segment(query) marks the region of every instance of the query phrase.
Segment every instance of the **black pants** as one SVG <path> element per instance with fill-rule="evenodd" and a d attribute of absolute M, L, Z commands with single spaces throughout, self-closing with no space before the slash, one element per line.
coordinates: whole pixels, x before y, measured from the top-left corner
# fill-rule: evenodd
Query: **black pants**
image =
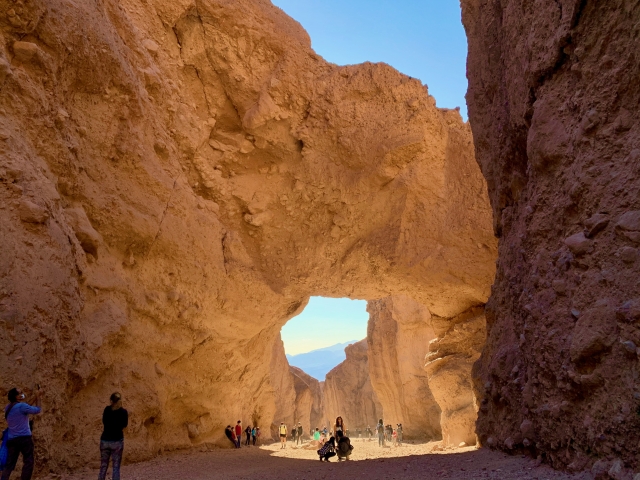
<path fill-rule="evenodd" d="M 23 458 L 23 465 L 21 477 L 21 480 L 31 480 L 34 467 L 34 444 L 31 436 L 21 436 L 7 441 L 8 454 L 7 463 L 2 473 L 1 480 L 8 480 L 16 465 L 19 455 L 22 454 Z"/>
<path fill-rule="evenodd" d="M 255 447 L 256 443 L 256 436 L 252 436 L 252 443 Z"/>
<path fill-rule="evenodd" d="M 251 437 L 250 434 L 247 434 L 246 436 L 246 440 L 245 445 L 247 446 L 251 445 L 250 444 Z"/>
<path fill-rule="evenodd" d="M 332 451 L 329 451 L 328 453 L 321 457 L 321 459 L 326 460 L 324 461 L 329 461 L 330 458 L 336 455 L 336 453 Z"/>

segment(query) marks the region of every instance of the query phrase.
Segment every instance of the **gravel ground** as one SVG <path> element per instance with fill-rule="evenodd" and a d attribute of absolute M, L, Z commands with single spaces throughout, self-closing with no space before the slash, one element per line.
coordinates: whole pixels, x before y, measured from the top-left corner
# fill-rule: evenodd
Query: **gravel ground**
<path fill-rule="evenodd" d="M 271 480 L 325 479 L 337 475 L 344 479 L 458 479 L 528 479 L 532 480 L 571 479 L 592 480 L 589 473 L 571 474 L 556 471 L 531 459 L 520 456 L 508 456 L 502 453 L 471 447 L 438 451 L 439 443 L 415 444 L 406 444 L 401 447 L 379 448 L 376 441 L 357 440 L 353 441 L 354 449 L 351 461 L 337 462 L 335 456 L 329 464 L 319 462 L 313 446 L 295 447 L 290 441 L 283 451 L 278 444 L 256 447 L 244 447 L 239 450 L 216 450 L 204 452 L 177 453 L 163 456 L 147 462 L 124 466 L 122 470 L 122 480 L 172 480 L 177 479 L 200 480 L 231 480 L 248 479 Z M 80 473 L 48 478 L 70 480 L 96 480 L 98 471 L 88 470 Z"/>

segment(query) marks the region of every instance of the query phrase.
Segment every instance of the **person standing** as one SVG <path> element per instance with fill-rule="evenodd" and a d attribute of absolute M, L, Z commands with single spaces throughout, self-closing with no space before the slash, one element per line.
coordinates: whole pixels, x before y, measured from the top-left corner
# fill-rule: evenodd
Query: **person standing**
<path fill-rule="evenodd" d="M 8 393 L 8 399 L 10 404 L 5 407 L 5 416 L 8 426 L 8 435 L 7 446 L 8 452 L 7 463 L 2 472 L 1 480 L 8 480 L 15 467 L 20 454 L 22 454 L 23 460 L 23 464 L 21 476 L 21 480 L 30 480 L 34 469 L 34 446 L 31 429 L 29 421 L 29 415 L 36 415 L 41 413 L 41 406 L 40 401 L 42 392 L 38 389 L 35 393 L 35 405 L 31 406 L 24 401 L 26 397 L 22 390 L 17 388 L 12 388 Z"/>
<path fill-rule="evenodd" d="M 403 428 L 401 423 L 397 425 L 397 440 L 399 445 L 401 446 L 403 441 Z"/>
<path fill-rule="evenodd" d="M 292 438 L 292 442 L 296 443 L 297 433 L 297 429 L 294 424 L 294 428 L 293 426 L 291 433 Z"/>
<path fill-rule="evenodd" d="M 379 421 L 376 427 L 376 430 L 378 437 L 379 442 L 379 446 L 384 446 L 385 426 L 382 419 L 379 419 Z"/>
<path fill-rule="evenodd" d="M 248 446 L 250 446 L 252 430 L 252 428 L 249 424 L 245 430 L 246 441 L 245 445 Z"/>
<path fill-rule="evenodd" d="M 338 416 L 334 425 L 333 429 L 333 433 L 336 438 L 338 438 L 338 432 L 341 431 L 346 437 L 346 428 L 344 424 L 344 422 L 341 416 Z"/>
<path fill-rule="evenodd" d="M 236 444 L 236 448 L 241 448 L 242 428 L 241 420 L 238 420 L 236 425 L 235 428 Z"/>
<path fill-rule="evenodd" d="M 251 432 L 252 441 L 252 445 L 254 446 L 256 445 L 257 427 L 254 426 Z"/>
<path fill-rule="evenodd" d="M 110 458 L 112 462 L 112 480 L 120 480 L 120 467 L 123 453 L 124 443 L 124 438 L 123 429 L 128 426 L 128 411 L 122 407 L 122 399 L 120 393 L 116 392 L 110 396 L 110 404 L 104 409 L 102 417 L 103 431 L 100 440 L 101 466 L 99 473 L 98 480 L 105 480 Z"/>
<path fill-rule="evenodd" d="M 281 444 L 281 449 L 286 447 L 287 428 L 283 421 L 281 423 L 279 429 L 279 433 Z"/>
<path fill-rule="evenodd" d="M 299 421 L 297 428 L 297 443 L 295 444 L 302 443 L 303 428 L 300 422 Z"/>

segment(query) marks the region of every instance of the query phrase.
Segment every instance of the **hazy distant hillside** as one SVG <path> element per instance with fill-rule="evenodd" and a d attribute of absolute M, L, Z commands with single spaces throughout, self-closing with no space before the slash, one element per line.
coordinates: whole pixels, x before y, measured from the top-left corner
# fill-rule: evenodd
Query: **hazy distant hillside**
<path fill-rule="evenodd" d="M 311 376 L 321 381 L 324 381 L 326 374 L 336 366 L 345 360 L 346 356 L 344 350 L 346 346 L 357 342 L 357 340 L 342 343 L 305 353 L 296 355 L 286 355 L 290 365 L 298 367 Z"/>

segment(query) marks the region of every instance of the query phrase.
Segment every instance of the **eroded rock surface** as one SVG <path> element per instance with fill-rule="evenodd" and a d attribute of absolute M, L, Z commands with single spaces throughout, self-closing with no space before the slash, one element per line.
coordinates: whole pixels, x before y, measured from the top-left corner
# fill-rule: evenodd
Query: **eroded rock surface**
<path fill-rule="evenodd" d="M 355 437 L 356 428 L 363 430 L 368 426 L 374 429 L 378 419 L 382 417 L 382 406 L 372 386 L 369 372 L 368 349 L 367 339 L 364 339 L 345 348 L 346 358 L 343 362 L 327 373 L 323 388 L 324 396 L 324 420 L 333 422 L 337 416 L 342 416 L 349 430 L 351 435 Z"/>
<path fill-rule="evenodd" d="M 477 369 L 477 393 L 483 403 L 477 429 L 482 443 L 507 450 L 532 449 L 556 466 L 583 469 L 597 462 L 598 475 L 607 475 L 616 460 L 615 478 L 626 478 L 628 468 L 640 469 L 637 447 L 640 442 L 636 345 L 640 345 L 638 322 L 640 222 L 640 151 L 639 86 L 640 4 L 631 0 L 589 1 L 463 0 L 463 19 L 469 39 L 469 110 L 479 163 L 487 179 L 500 246 L 496 282 L 487 308 L 488 342 Z"/>
<path fill-rule="evenodd" d="M 382 406 L 385 424 L 393 424 L 402 423 L 405 438 L 437 439 L 441 437 L 440 419 L 441 409 L 436 400 L 429 384 L 428 376 L 424 369 L 425 357 L 429 349 L 429 342 L 437 337 L 431 323 L 431 314 L 425 306 L 408 297 L 402 296 L 396 296 L 368 302 L 367 309 L 370 315 L 367 334 L 369 367 L 372 385 Z"/>
<path fill-rule="evenodd" d="M 314 294 L 374 299 L 396 294 L 410 295 L 438 316 L 449 318 L 486 301 L 493 278 L 496 249 L 485 183 L 474 160 L 471 132 L 456 111 L 439 110 L 423 85 L 380 63 L 338 68 L 314 54 L 303 29 L 266 0 L 107 0 L 102 3 L 34 0 L 19 5 L 0 0 L 0 81 L 0 224 L 0 345 L 3 385 L 45 386 L 45 414 L 37 422 L 42 465 L 53 470 L 78 468 L 94 461 L 102 408 L 113 390 L 121 391 L 132 416 L 127 433 L 127 460 L 144 459 L 166 450 L 210 443 L 229 445 L 222 428 L 238 419 L 268 429 L 278 410 L 272 364 L 281 365 L 278 330 Z M 621 245 L 632 245 L 635 232 L 632 217 L 615 228 Z M 598 235 L 610 235 L 618 217 Z"/>
<path fill-rule="evenodd" d="M 303 427 L 303 438 L 307 438 L 311 431 L 317 427 L 320 427 L 323 420 L 324 398 L 323 383 L 307 374 L 302 370 L 296 367 L 290 366 L 290 371 L 294 379 L 294 383 L 296 394 L 294 421 L 295 424 L 301 423 Z"/>
<path fill-rule="evenodd" d="M 486 322 L 483 308 L 474 308 L 452 319 L 432 317 L 431 324 L 437 337 L 430 341 L 424 367 L 428 375 L 429 387 L 442 412 L 440 416 L 443 444 L 456 446 L 463 442 L 469 445 L 476 445 L 475 426 L 478 408 L 472 385 L 472 365 L 478 360 L 486 339 Z"/>

